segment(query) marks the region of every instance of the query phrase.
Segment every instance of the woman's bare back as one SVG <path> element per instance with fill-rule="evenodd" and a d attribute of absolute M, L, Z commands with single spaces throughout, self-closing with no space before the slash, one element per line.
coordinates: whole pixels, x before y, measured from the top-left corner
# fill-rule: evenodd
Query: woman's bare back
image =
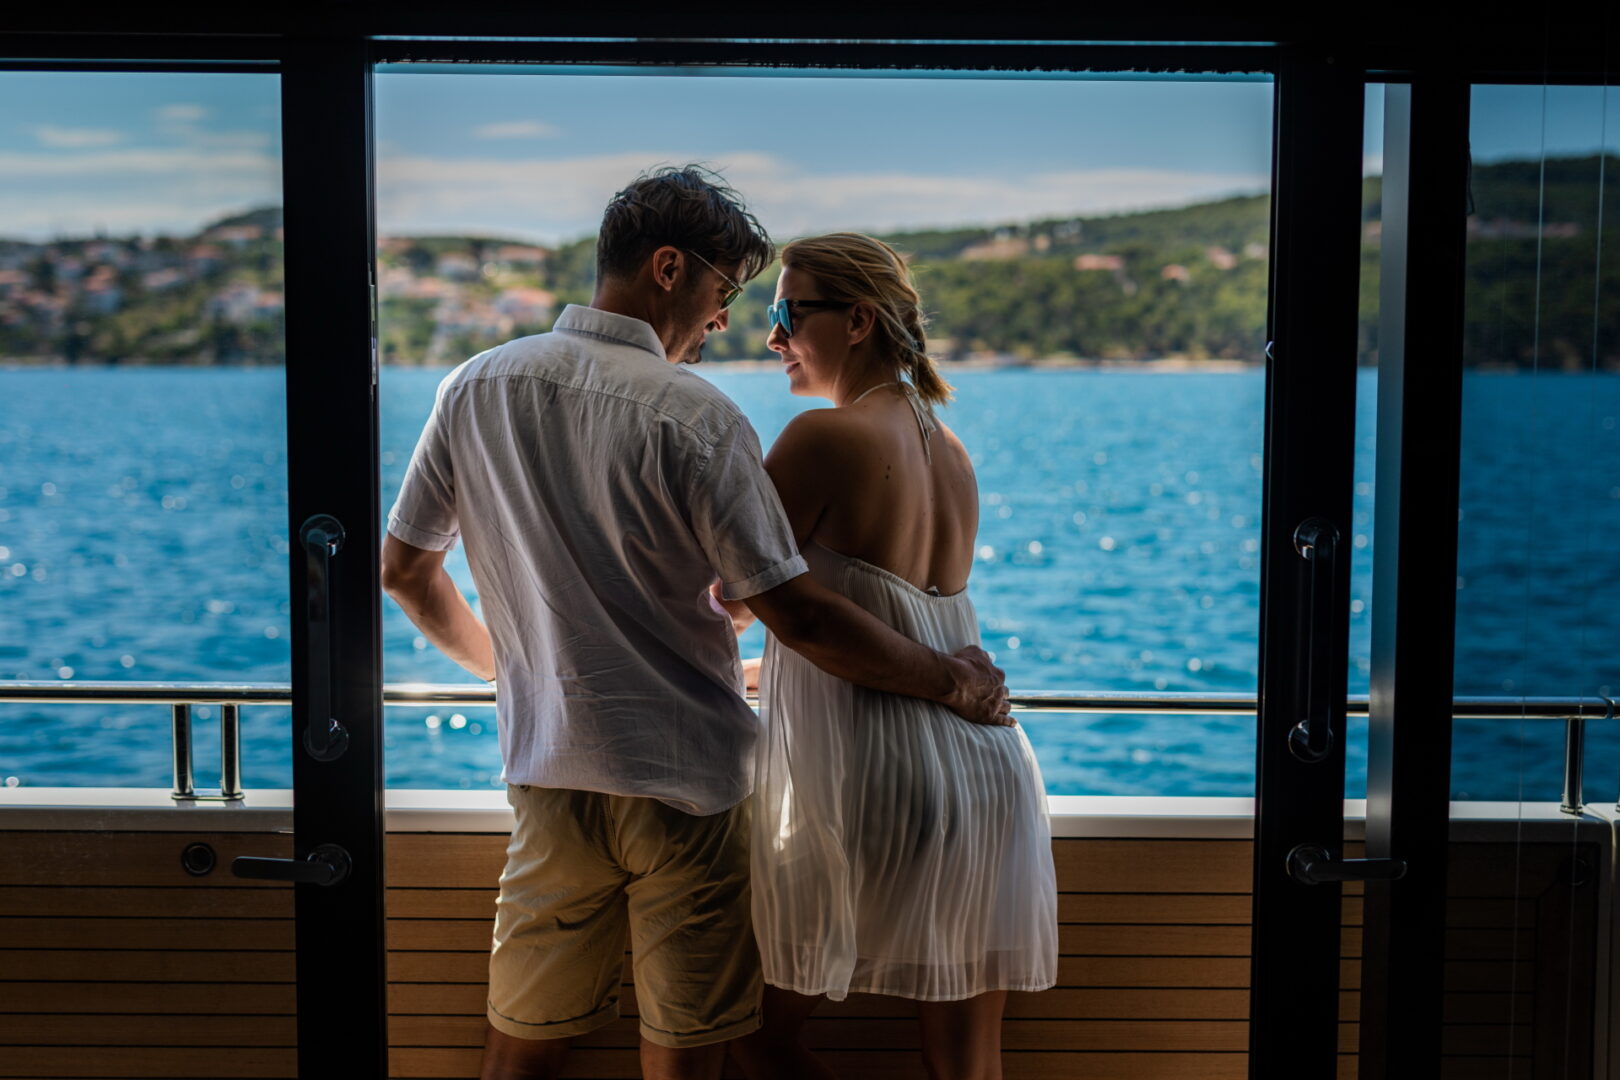
<path fill-rule="evenodd" d="M 930 419 L 935 429 L 926 437 L 909 399 L 893 386 L 876 389 L 862 400 L 818 415 L 811 444 L 818 452 L 825 505 L 807 540 L 889 571 L 923 590 L 949 595 L 965 588 L 971 568 L 978 518 L 978 497 L 974 472 L 966 450 L 951 430 Z"/>

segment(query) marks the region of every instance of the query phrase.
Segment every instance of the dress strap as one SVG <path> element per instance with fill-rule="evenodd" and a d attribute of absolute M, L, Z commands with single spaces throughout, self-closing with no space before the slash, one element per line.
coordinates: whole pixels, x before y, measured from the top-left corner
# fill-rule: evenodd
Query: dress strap
<path fill-rule="evenodd" d="M 887 382 L 874 385 L 859 395 L 848 403 L 850 405 L 856 404 L 875 391 L 883 388 L 897 386 L 896 382 Z"/>
<path fill-rule="evenodd" d="M 921 400 L 914 386 L 905 382 L 887 382 L 872 386 L 848 403 L 850 405 L 857 403 L 873 392 L 888 387 L 898 387 L 913 411 L 923 439 L 926 459 L 931 463 L 931 451 L 930 442 L 931 436 L 938 426 L 930 406 Z"/>
<path fill-rule="evenodd" d="M 931 465 L 931 436 L 938 427 L 931 408 L 927 403 L 923 402 L 915 388 L 910 383 L 902 383 L 902 391 L 916 418 L 923 439 L 926 459 Z"/>

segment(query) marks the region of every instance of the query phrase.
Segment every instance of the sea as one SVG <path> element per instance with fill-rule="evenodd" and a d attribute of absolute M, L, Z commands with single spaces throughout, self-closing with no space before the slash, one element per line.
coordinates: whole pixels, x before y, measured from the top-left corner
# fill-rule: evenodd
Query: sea
<path fill-rule="evenodd" d="M 1035 367 L 950 371 L 957 399 L 940 414 L 969 448 L 978 472 L 982 517 L 970 587 L 984 640 L 1015 690 L 1254 693 L 1257 657 L 1264 375 L 1258 370 L 1212 372 Z M 0 371 L 0 680 L 289 681 L 285 400 L 279 368 L 11 368 Z M 1457 694 L 1510 696 L 1620 693 L 1620 375 L 1480 372 L 1466 377 L 1459 537 Z M 1022 716 L 1051 794 L 1242 795 L 1253 793 L 1254 718 L 1039 713 Z M 169 786 L 169 711 L 164 707 L 0 705 L 0 777 L 7 786 Z M 408 788 L 485 789 L 501 782 L 493 709 L 389 709 L 384 743 L 388 784 Z M 1560 795 L 1563 725 L 1555 720 L 1459 721 L 1452 770 L 1453 798 L 1547 800 Z M 1376 371 L 1358 377 L 1349 692 L 1366 693 L 1370 650 Z M 444 369 L 384 368 L 380 386 L 383 507 L 390 505 Z M 741 405 L 767 445 L 796 413 L 825 403 L 790 396 L 776 370 L 697 368 Z M 284 708 L 242 710 L 244 781 L 249 790 L 291 785 L 290 717 Z M 385 599 L 385 679 L 390 682 L 468 680 Z M 1620 796 L 1620 728 L 1600 718 L 1590 726 L 1586 787 L 1594 802 Z M 216 750 L 212 709 L 196 709 L 198 781 L 206 785 Z M 1350 722 L 1348 793 L 1365 792 L 1366 726 Z M 471 595 L 473 585 L 459 551 L 447 565 Z M 744 656 L 762 651 L 758 627 L 741 640 Z"/>

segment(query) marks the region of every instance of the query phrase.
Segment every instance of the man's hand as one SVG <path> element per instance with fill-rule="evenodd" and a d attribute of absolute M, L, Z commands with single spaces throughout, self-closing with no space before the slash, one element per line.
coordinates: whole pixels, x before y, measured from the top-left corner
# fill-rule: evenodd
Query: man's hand
<path fill-rule="evenodd" d="M 991 661 L 989 654 L 977 646 L 968 646 L 954 653 L 950 661 L 957 688 L 941 703 L 969 722 L 993 726 L 1016 726 L 1011 716 L 1008 691 L 1005 685 L 1005 673 Z"/>
<path fill-rule="evenodd" d="M 767 591 L 746 598 L 746 603 L 779 641 L 831 675 L 879 691 L 915 697 L 942 704 L 970 723 L 1013 727 L 1003 671 L 992 664 L 988 653 L 974 645 L 947 656 L 899 633 L 843 595 L 818 584 L 806 572 Z"/>

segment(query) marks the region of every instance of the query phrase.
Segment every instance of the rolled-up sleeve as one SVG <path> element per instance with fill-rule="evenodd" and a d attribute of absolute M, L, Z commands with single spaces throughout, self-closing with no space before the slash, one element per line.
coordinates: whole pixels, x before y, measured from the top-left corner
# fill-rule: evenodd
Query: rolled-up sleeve
<path fill-rule="evenodd" d="M 445 551 L 457 545 L 459 522 L 456 510 L 454 472 L 445 415 L 446 387 L 441 384 L 434 408 L 417 444 L 397 497 L 388 517 L 388 532 L 408 544 L 424 550 Z"/>
<path fill-rule="evenodd" d="M 808 568 L 797 547 L 773 483 L 764 468 L 758 437 L 747 419 L 739 418 L 716 443 L 693 477 L 688 501 L 693 532 L 722 584 L 725 599 L 737 600 L 763 593 L 806 572 Z"/>

